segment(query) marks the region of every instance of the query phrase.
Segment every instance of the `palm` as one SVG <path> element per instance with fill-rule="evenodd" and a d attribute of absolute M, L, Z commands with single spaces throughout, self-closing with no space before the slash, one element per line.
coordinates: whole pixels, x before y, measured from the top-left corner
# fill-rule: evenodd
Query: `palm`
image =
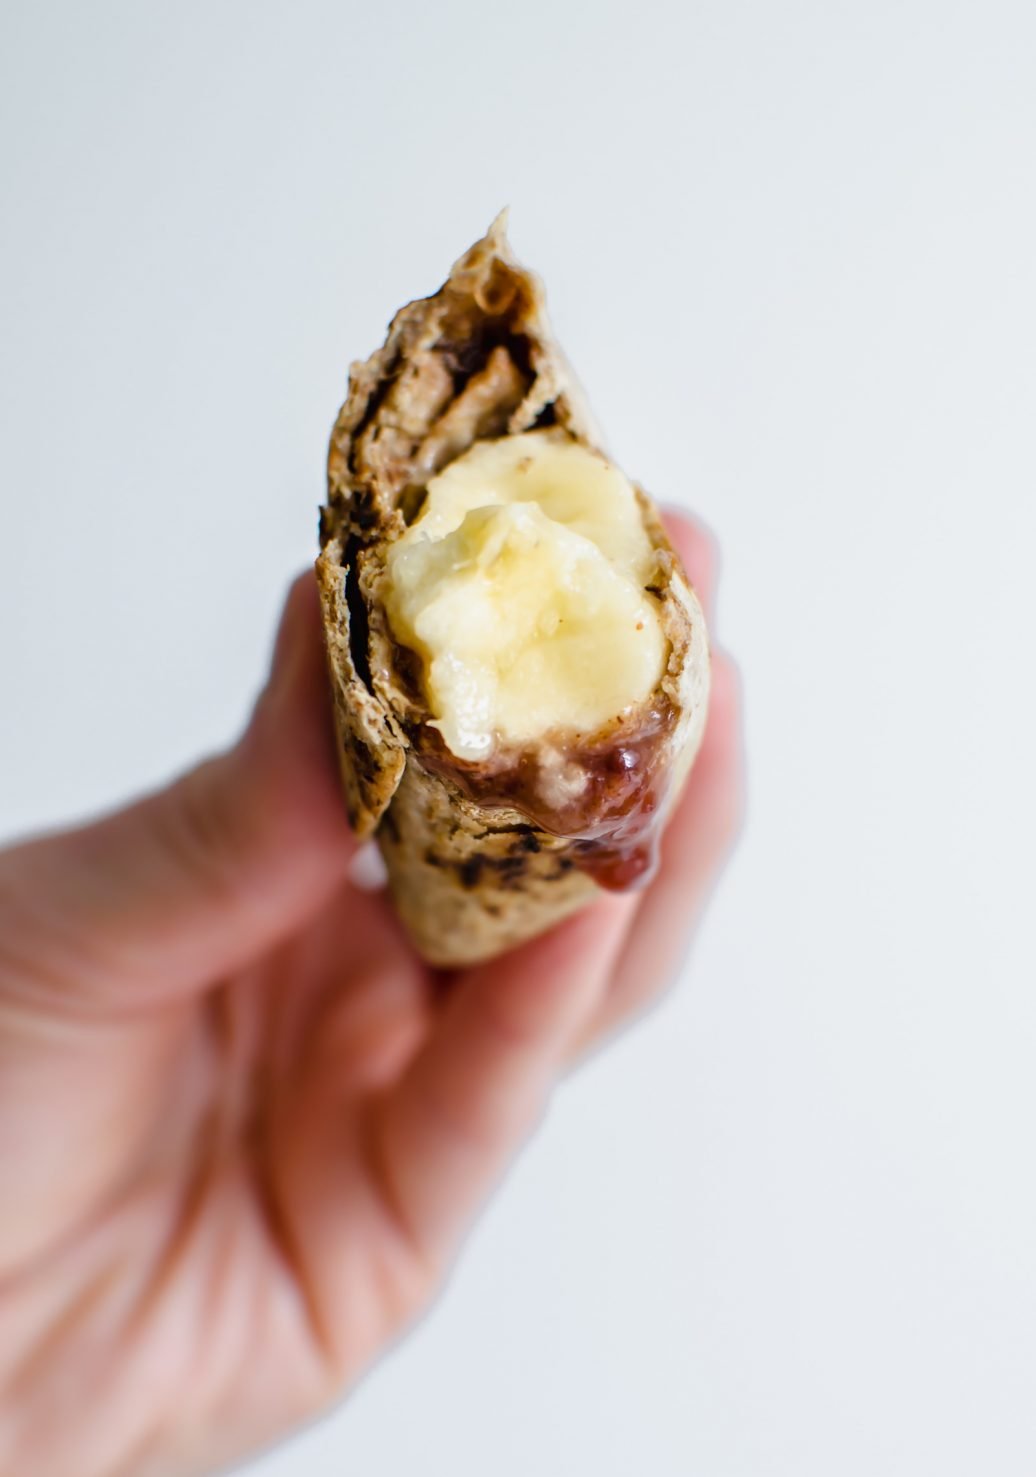
<path fill-rule="evenodd" d="M 255 862 L 257 882 L 223 888 L 218 866 L 205 888 L 224 896 L 165 899 L 159 921 L 142 903 L 139 940 L 120 905 L 86 942 L 73 926 L 42 930 L 5 960 L 0 1038 L 0 1123 L 29 1126 L 5 1146 L 0 1268 L 0 1422 L 0 1467 L 53 1477 L 202 1471 L 236 1459 L 331 1402 L 422 1307 L 482 1198 L 539 1111 L 561 1064 L 654 993 L 727 844 L 736 805 L 735 713 L 722 666 L 709 736 L 679 820 L 671 828 L 662 878 L 643 899 L 613 899 L 499 962 L 441 981 L 413 956 L 383 896 L 359 891 L 347 877 L 351 853 L 326 764 L 313 764 L 316 738 L 291 727 L 320 678 L 306 634 L 309 656 L 277 656 L 290 671 L 255 725 L 278 736 L 251 746 L 258 794 L 280 789 L 286 815 L 304 818 L 308 851 L 274 889 L 271 856 Z M 62 919 L 80 905 L 52 849 L 79 845 L 92 877 L 111 868 L 102 828 L 7 853 L 10 909 L 43 891 Z M 127 820 L 105 822 L 121 839 Z"/>

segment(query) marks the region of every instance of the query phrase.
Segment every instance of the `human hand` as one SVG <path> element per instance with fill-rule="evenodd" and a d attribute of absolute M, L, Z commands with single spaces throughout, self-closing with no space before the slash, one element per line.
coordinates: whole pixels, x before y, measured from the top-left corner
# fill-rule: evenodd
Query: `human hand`
<path fill-rule="evenodd" d="M 383 894 L 360 890 L 349 877 L 355 853 L 338 791 L 313 578 L 305 575 L 291 589 L 267 686 L 240 743 L 163 791 L 99 823 L 0 852 L 0 1471 L 44 1477 L 133 1477 L 204 1472 L 241 1458 L 332 1403 L 428 1303 L 485 1195 L 543 1111 L 553 1085 L 578 1053 L 645 1006 L 667 981 L 737 830 L 741 802 L 739 704 L 731 662 L 714 653 L 712 702 L 703 748 L 664 841 L 662 871 L 644 894 L 603 898 L 558 929 L 489 964 L 439 979 L 412 954 Z M 714 579 L 709 541 L 683 518 L 669 526 L 707 611 Z"/>

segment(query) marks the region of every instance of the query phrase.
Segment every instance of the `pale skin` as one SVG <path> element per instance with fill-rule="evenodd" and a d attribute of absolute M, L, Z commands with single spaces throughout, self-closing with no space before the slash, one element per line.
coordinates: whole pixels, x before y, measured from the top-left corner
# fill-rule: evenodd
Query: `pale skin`
<path fill-rule="evenodd" d="M 44 1477 L 161 1477 L 217 1471 L 270 1443 L 333 1404 L 430 1303 L 485 1198 L 541 1117 L 555 1085 L 582 1053 L 646 1008 L 669 982 L 735 836 L 741 811 L 740 713 L 736 674 L 728 658 L 714 650 L 712 700 L 703 749 L 665 837 L 661 873 L 644 893 L 602 899 L 558 929 L 496 961 L 444 979 L 431 975 L 408 946 L 382 893 L 361 890 L 351 878 L 356 849 L 339 798 L 312 575 L 298 579 L 286 604 L 269 679 L 241 741 L 161 792 L 95 824 L 0 851 L 0 1471 Z M 682 517 L 668 520 L 707 611 L 712 606 L 714 560 L 709 537 Z"/>

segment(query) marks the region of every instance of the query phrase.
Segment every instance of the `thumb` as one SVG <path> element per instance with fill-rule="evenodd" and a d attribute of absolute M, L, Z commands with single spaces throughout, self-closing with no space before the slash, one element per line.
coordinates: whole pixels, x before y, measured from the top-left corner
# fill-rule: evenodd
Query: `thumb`
<path fill-rule="evenodd" d="M 163 790 L 91 825 L 17 846 L 0 854 L 0 955 L 6 980 L 23 980 L 37 1002 L 42 992 L 76 1001 L 149 1004 L 202 985 L 257 956 L 320 905 L 342 879 L 354 849 L 338 787 L 314 577 L 308 572 L 297 579 L 286 598 L 269 680 L 242 738 L 231 750 L 200 765 Z"/>

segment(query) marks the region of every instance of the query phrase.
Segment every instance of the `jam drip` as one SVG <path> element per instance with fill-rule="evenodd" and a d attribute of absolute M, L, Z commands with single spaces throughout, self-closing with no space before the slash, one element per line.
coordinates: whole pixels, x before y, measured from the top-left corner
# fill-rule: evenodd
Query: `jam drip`
<path fill-rule="evenodd" d="M 488 809 L 516 809 L 539 830 L 568 842 L 566 850 L 577 866 L 603 888 L 619 892 L 648 885 L 657 870 L 661 823 L 670 776 L 663 757 L 677 717 L 671 704 L 662 698 L 634 723 L 619 724 L 612 733 L 589 742 L 563 742 L 555 749 L 546 742 L 533 748 L 503 749 L 489 761 L 465 761 L 451 754 L 437 730 L 422 726 L 415 741 L 424 767 L 454 783 L 471 802 Z"/>

